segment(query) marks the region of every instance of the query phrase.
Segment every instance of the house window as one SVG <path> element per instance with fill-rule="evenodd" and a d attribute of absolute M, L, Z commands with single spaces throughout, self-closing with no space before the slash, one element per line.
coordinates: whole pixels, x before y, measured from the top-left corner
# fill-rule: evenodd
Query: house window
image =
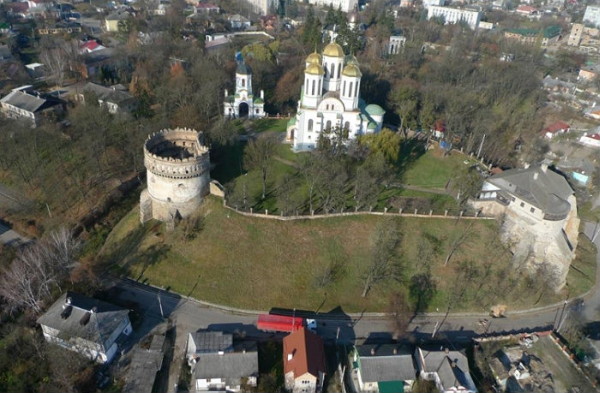
<path fill-rule="evenodd" d="M 521 202 L 520 205 L 520 207 L 525 207 L 525 206 L 524 202 Z"/>
<path fill-rule="evenodd" d="M 530 212 L 533 213 L 535 212 L 535 208 L 531 207 L 533 208 L 530 208 Z"/>

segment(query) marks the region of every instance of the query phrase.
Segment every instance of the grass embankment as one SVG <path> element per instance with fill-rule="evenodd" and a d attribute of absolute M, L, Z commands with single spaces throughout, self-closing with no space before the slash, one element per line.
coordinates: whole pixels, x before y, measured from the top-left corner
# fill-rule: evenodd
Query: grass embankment
<path fill-rule="evenodd" d="M 366 298 L 361 297 L 364 274 L 371 260 L 370 238 L 378 222 L 384 218 L 373 216 L 360 216 L 286 222 L 246 217 L 224 208 L 218 200 L 209 198 L 203 206 L 204 227 L 194 240 L 184 241 L 179 229 L 172 233 L 165 233 L 163 225 L 155 222 L 140 227 L 137 209 L 132 210 L 110 235 L 100 256 L 108 263 L 118 264 L 121 272 L 134 278 L 203 300 L 243 308 L 264 310 L 275 306 L 326 311 L 341 306 L 346 312 L 385 311 L 392 291 L 408 293 L 412 276 L 430 271 L 436 290 L 428 305 L 428 310 L 445 310 L 450 303 L 453 311 L 463 310 L 486 311 L 491 304 L 506 303 L 513 307 L 531 306 L 535 299 L 542 299 L 539 305 L 558 301 L 563 294 L 553 295 L 540 288 L 535 288 L 512 271 L 509 254 L 500 245 L 495 234 L 497 230 L 495 221 L 473 221 L 449 219 L 397 218 L 403 238 L 398 251 L 402 265 L 402 281 L 389 280 L 376 285 Z M 332 283 L 322 286 L 317 284 L 318 278 L 333 259 L 342 262 Z M 467 230 L 468 238 L 456 251 L 446 267 L 444 261 L 456 239 Z M 575 289 L 571 286 L 571 297 Z"/>

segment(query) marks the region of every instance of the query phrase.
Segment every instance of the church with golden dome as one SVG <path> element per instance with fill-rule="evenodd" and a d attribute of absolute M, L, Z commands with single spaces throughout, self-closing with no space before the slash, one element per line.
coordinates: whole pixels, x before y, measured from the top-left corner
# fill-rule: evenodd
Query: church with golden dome
<path fill-rule="evenodd" d="M 292 143 L 293 150 L 298 151 L 312 150 L 316 147 L 322 133 L 330 134 L 341 132 L 348 140 L 352 140 L 363 134 L 378 132 L 381 128 L 385 111 L 379 106 L 374 104 L 366 105 L 359 95 L 362 75 L 355 56 L 345 56 L 343 49 L 336 43 L 330 43 L 324 49 L 322 55 L 315 52 L 306 57 L 303 85 L 296 115 L 288 122 L 287 131 L 287 140 Z"/>

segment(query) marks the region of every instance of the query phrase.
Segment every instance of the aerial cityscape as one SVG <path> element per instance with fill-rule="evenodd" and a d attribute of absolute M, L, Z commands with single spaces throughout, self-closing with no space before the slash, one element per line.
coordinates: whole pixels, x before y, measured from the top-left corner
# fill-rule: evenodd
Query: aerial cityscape
<path fill-rule="evenodd" d="M 0 393 L 156 393 L 245 392 L 268 393 L 462 393 L 532 392 L 589 393 L 600 389 L 600 3 L 568 0 L 8 0 L 0 3 Z"/>

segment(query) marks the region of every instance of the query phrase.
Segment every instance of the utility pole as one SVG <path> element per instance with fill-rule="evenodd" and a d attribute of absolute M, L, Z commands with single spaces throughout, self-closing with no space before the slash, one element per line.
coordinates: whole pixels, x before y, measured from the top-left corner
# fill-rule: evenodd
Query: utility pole
<path fill-rule="evenodd" d="M 439 320 L 438 322 L 437 320 L 432 333 L 432 337 L 430 338 L 434 339 L 436 334 L 437 334 L 438 324 L 439 326 Z"/>

